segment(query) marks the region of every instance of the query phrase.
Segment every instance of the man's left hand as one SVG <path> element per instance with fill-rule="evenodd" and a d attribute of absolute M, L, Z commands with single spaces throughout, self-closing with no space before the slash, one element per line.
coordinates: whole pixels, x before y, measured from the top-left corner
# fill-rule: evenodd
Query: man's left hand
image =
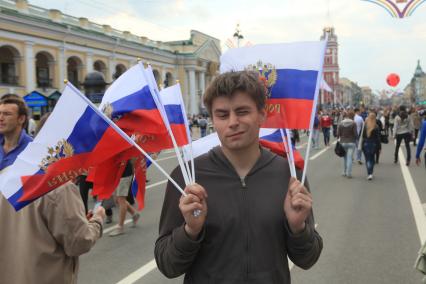
<path fill-rule="evenodd" d="M 290 180 L 287 194 L 284 203 L 284 212 L 287 218 L 287 221 L 291 231 L 295 234 L 302 232 L 305 228 L 305 222 L 311 212 L 312 206 L 312 197 L 308 190 L 298 180 L 291 176 Z"/>

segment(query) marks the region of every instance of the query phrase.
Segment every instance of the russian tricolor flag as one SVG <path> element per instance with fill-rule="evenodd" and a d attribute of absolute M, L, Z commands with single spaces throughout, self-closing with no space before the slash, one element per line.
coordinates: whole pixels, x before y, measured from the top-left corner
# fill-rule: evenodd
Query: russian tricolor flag
<path fill-rule="evenodd" d="M 267 128 L 309 129 L 311 122 L 311 116 L 318 93 L 322 72 L 326 41 L 317 41 L 315 42 L 301 42 L 281 44 L 269 44 L 230 49 L 221 56 L 221 62 L 220 69 L 221 73 L 232 71 L 251 70 L 257 72 L 265 86 L 267 101 L 266 109 L 267 115 L 267 119 L 262 127 Z"/>
<path fill-rule="evenodd" d="M 269 129 L 261 128 L 259 132 L 259 143 L 264 147 L 269 149 L 276 154 L 287 158 L 287 155 L 281 134 L 279 129 Z M 217 146 L 221 145 L 220 141 L 216 132 L 215 132 L 197 140 L 192 143 L 194 158 L 202 155 L 206 153 L 211 149 Z M 295 161 L 295 164 L 298 169 L 303 169 L 304 162 L 303 158 L 299 152 L 293 146 L 293 153 Z M 185 145 L 184 150 L 185 152 L 189 152 L 189 147 Z"/>
<path fill-rule="evenodd" d="M 259 140 L 260 144 L 264 147 L 269 149 L 273 152 L 283 157 L 287 157 L 287 149 L 291 149 L 288 147 L 287 141 L 283 141 L 283 137 L 281 133 L 280 129 L 260 129 Z M 292 145 L 293 155 L 296 168 L 302 170 L 304 166 L 304 161 L 302 156 L 298 150 L 297 151 L 295 145 Z M 283 131 L 285 138 L 286 136 L 285 131 Z"/>
<path fill-rule="evenodd" d="M 159 95 L 161 104 L 163 105 L 169 125 L 176 140 L 178 146 L 188 145 L 191 139 L 189 130 L 187 127 L 188 123 L 184 105 L 181 92 L 180 83 L 175 85 L 161 90 Z"/>
<path fill-rule="evenodd" d="M 115 144 L 121 144 L 122 138 L 115 135 L 115 130 L 111 129 L 105 120 L 92 109 L 73 86 L 67 84 L 54 110 L 39 133 L 17 158 L 15 162 L 0 178 L 0 188 L 3 194 L 14 207 L 18 210 L 45 194 L 80 175 L 87 173 L 86 160 L 90 159 L 91 152 L 98 147 L 101 141 L 108 140 L 110 147 L 103 145 L 104 155 L 109 155 L 116 150 Z"/>

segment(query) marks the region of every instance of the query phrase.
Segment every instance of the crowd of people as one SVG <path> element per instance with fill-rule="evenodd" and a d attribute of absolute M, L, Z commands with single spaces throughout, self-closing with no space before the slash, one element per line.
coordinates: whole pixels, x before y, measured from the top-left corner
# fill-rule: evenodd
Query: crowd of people
<path fill-rule="evenodd" d="M 278 246 L 294 262 L 301 267 L 309 268 L 317 261 L 322 249 L 322 239 L 315 230 L 309 188 L 288 175 L 284 176 L 275 170 L 289 166 L 283 159 L 259 148 L 258 139 L 259 128 L 265 118 L 264 101 L 257 98 L 262 89 L 249 89 L 258 84 L 255 78 L 245 72 L 220 75 L 212 84 L 230 88 L 226 94 L 215 93 L 215 88 L 206 90 L 205 102 L 215 122 L 215 127 L 223 146 L 213 149 L 208 155 L 196 160 L 197 179 L 209 187 L 213 181 L 216 187 L 230 190 L 237 187 L 257 189 L 271 188 L 270 194 L 261 194 L 269 197 L 262 201 L 257 194 L 245 196 L 253 202 L 263 202 L 268 206 L 275 204 L 278 210 L 250 220 L 260 227 L 263 218 L 275 218 L 273 223 L 286 225 L 263 227 L 271 238 L 249 244 L 256 247 L 250 258 L 261 257 L 265 262 L 261 266 L 264 271 L 276 261 L 287 261 L 275 252 Z M 0 215 L 1 225 L 8 233 L 0 233 L 0 250 L 5 257 L 0 257 L 1 283 L 30 283 L 33 277 L 37 276 L 37 283 L 76 283 L 78 268 L 78 256 L 90 250 L 102 234 L 105 220 L 112 222 L 112 206 L 97 206 L 95 212 L 88 209 L 88 196 L 91 185 L 83 175 L 76 180 L 68 183 L 40 198 L 18 213 L 0 193 Z M 258 233 L 248 231 L 247 226 L 236 227 L 230 218 L 223 219 L 224 214 L 235 216 L 236 210 L 220 191 L 210 191 L 208 198 L 205 188 L 197 184 L 185 187 L 186 196 L 181 197 L 169 182 L 167 188 L 160 225 L 160 235 L 155 246 L 155 255 L 159 269 L 167 276 L 172 277 L 186 273 L 186 281 L 193 278 L 196 283 L 204 283 L 212 269 L 223 271 L 222 277 L 234 278 L 236 271 L 241 271 L 237 279 L 246 279 L 247 275 L 258 280 L 280 279 L 284 284 L 290 277 L 286 266 L 266 274 L 246 274 L 235 264 L 227 263 L 229 253 L 247 255 L 243 242 L 237 246 L 235 236 L 242 231 L 254 239 L 261 237 Z M 417 146 L 415 157 L 418 166 L 421 162 L 421 154 L 425 145 L 426 131 L 426 109 L 399 107 L 389 108 L 350 108 L 318 111 L 315 117 L 312 138 L 312 148 L 320 149 L 320 133 L 323 133 L 324 147 L 329 147 L 331 133 L 339 142 L 344 150 L 342 176 L 352 179 L 352 163 L 366 164 L 367 180 L 373 180 L 374 165 L 379 163 L 382 146 L 395 138 L 394 162 L 398 164 L 400 143 L 405 142 L 406 154 L 405 166 L 409 166 L 411 162 L 411 143 Z M 37 134 L 48 116 L 43 117 L 35 130 L 33 123 L 29 124 L 28 109 L 21 97 L 7 94 L 0 99 L 0 171 L 6 170 Z M 140 217 L 132 205 L 134 201 L 130 193 L 132 170 L 131 161 L 128 161 L 115 193 L 115 203 L 119 207 L 118 226 L 109 236 L 117 236 L 124 233 L 124 222 L 127 211 L 132 217 L 134 227 Z M 206 116 L 188 118 L 190 128 L 199 127 L 201 138 L 207 135 L 212 123 Z M 288 194 L 282 195 L 280 190 L 271 190 L 278 184 L 288 184 Z M 248 84 L 245 91 L 235 91 L 234 80 Z M 210 223 L 206 225 L 207 197 L 212 205 L 209 209 Z M 291 136 L 294 144 L 299 140 L 299 132 L 293 129 Z M 184 182 L 176 169 L 172 175 L 179 183 Z M 265 188 L 264 175 L 272 177 Z M 49 267 L 48 273 L 38 273 L 42 267 Z M 194 210 L 201 210 L 201 216 L 194 216 Z M 21 266 L 10 260 L 19 258 Z M 209 240 L 209 247 L 200 244 Z M 235 196 L 230 199 L 234 201 L 241 199 Z M 213 227 L 220 222 L 221 228 Z M 244 211 L 244 203 L 239 205 Z"/>
<path fill-rule="evenodd" d="M 330 132 L 332 131 L 334 137 L 338 139 L 340 146 L 344 149 L 342 177 L 352 178 L 352 165 L 355 160 L 359 165 L 363 165 L 362 156 L 364 156 L 368 181 L 373 179 L 374 166 L 379 163 L 383 144 L 387 144 L 392 141 L 395 141 L 393 160 L 396 165 L 399 161 L 399 150 L 403 141 L 405 146 L 405 165 L 410 167 L 412 154 L 410 143 L 417 147 L 415 157 L 417 166 L 421 163 L 421 154 L 424 147 L 426 131 L 426 109 L 421 107 L 409 107 L 403 106 L 372 108 L 368 109 L 363 106 L 353 108 L 325 110 L 318 111 L 315 117 L 312 138 L 312 147 L 319 150 L 320 144 L 319 139 L 321 131 L 323 134 L 324 144 L 327 148 L 330 144 Z M 426 166 L 426 152 L 425 154 L 425 168 Z"/>

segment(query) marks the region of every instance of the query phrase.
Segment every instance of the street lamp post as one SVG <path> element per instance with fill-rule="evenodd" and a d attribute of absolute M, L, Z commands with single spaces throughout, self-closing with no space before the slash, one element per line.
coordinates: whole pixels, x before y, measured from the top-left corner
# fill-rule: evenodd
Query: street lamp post
<path fill-rule="evenodd" d="M 236 29 L 236 30 L 233 36 L 235 39 L 237 43 L 237 46 L 239 49 L 240 45 L 240 40 L 242 40 L 244 38 L 242 34 L 238 23 Z"/>

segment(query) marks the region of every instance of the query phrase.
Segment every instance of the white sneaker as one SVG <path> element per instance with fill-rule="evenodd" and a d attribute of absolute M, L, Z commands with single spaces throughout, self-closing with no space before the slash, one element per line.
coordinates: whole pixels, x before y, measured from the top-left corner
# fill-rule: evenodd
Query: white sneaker
<path fill-rule="evenodd" d="M 372 180 L 373 179 L 373 175 L 368 175 L 367 180 Z"/>
<path fill-rule="evenodd" d="M 118 236 L 124 234 L 124 228 L 119 226 L 108 235 L 111 237 L 113 237 Z"/>

